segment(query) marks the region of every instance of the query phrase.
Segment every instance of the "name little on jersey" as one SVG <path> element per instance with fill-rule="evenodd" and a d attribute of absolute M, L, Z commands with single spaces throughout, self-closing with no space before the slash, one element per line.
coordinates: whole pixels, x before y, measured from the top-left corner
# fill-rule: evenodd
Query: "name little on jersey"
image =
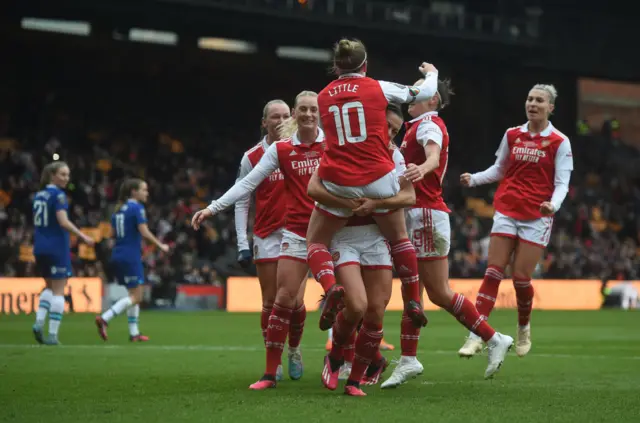
<path fill-rule="evenodd" d="M 342 84 L 337 86 L 336 86 L 330 90 L 328 92 L 331 97 L 335 96 L 344 92 L 356 93 L 359 87 L 359 85 L 355 84 Z"/>
<path fill-rule="evenodd" d="M 546 152 L 542 150 L 535 148 L 523 147 L 513 146 L 512 153 L 517 161 L 521 161 L 534 163 L 538 163 L 541 158 L 546 158 Z"/>

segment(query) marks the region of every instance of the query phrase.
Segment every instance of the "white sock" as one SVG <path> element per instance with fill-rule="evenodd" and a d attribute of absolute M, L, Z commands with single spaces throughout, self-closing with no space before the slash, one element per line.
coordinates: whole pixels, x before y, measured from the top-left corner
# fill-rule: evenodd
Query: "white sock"
<path fill-rule="evenodd" d="M 103 313 L 101 317 L 107 322 L 108 322 L 117 315 L 118 315 L 131 306 L 132 304 L 131 298 L 128 296 L 126 296 L 117 301 L 113 306 Z"/>
<path fill-rule="evenodd" d="M 63 295 L 53 295 L 50 303 L 49 318 L 49 335 L 57 336 L 58 331 L 64 311 L 65 302 Z"/>
<path fill-rule="evenodd" d="M 469 333 L 469 338 L 473 340 L 480 341 L 482 340 L 481 337 L 472 332 Z"/>
<path fill-rule="evenodd" d="M 128 324 L 130 336 L 137 336 L 140 334 L 138 326 L 138 322 L 140 310 L 139 304 L 137 304 L 130 307 L 127 311 L 128 320 Z"/>
<path fill-rule="evenodd" d="M 333 330 L 332 328 L 329 328 L 327 332 L 328 332 L 328 339 L 331 340 L 332 340 Z"/>
<path fill-rule="evenodd" d="M 50 309 L 51 304 L 51 300 L 53 296 L 51 289 L 47 288 L 40 294 L 39 300 L 39 304 L 38 308 L 36 312 L 36 325 L 43 326 L 48 312 Z"/>

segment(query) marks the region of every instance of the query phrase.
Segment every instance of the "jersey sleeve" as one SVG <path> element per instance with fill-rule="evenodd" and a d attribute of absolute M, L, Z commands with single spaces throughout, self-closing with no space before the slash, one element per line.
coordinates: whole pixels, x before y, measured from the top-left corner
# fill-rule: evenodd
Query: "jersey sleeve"
<path fill-rule="evenodd" d="M 393 152 L 392 157 L 395 165 L 395 169 L 397 173 L 398 177 L 403 176 L 406 170 L 406 164 L 405 159 L 403 155 L 400 151 L 399 149 L 394 149 Z"/>
<path fill-rule="evenodd" d="M 220 212 L 226 209 L 254 191 L 261 182 L 277 169 L 279 168 L 279 164 L 277 148 L 277 143 L 273 143 L 267 150 L 257 165 L 246 176 L 236 183 L 221 197 L 217 200 L 214 200 L 207 208 L 215 214 Z"/>
<path fill-rule="evenodd" d="M 136 225 L 145 224 L 147 223 L 146 213 L 144 207 L 142 206 L 138 206 L 135 211 L 135 215 Z"/>
<path fill-rule="evenodd" d="M 509 163 L 509 150 L 507 132 L 505 132 L 499 147 L 496 153 L 496 161 L 492 166 L 484 171 L 471 175 L 471 181 L 470 186 L 474 186 L 492 183 L 501 180 L 507 170 Z"/>
<path fill-rule="evenodd" d="M 419 125 L 416 134 L 416 138 L 419 144 L 425 148 L 429 141 L 433 141 L 442 149 L 443 135 L 441 128 L 432 121 L 428 120 L 423 120 Z"/>
<path fill-rule="evenodd" d="M 248 222 L 248 218 L 251 200 L 251 195 L 249 194 L 237 201 L 235 205 L 235 225 L 238 251 L 249 250 L 249 245 L 247 233 Z M 238 172 L 236 183 L 240 181 L 249 174 L 253 167 L 246 153 L 242 158 Z"/>
<path fill-rule="evenodd" d="M 430 99 L 437 92 L 438 74 L 437 72 L 430 72 L 425 75 L 423 83 L 418 86 L 408 86 L 401 84 L 384 81 L 378 81 L 385 96 L 388 102 L 399 103 L 411 103 L 415 101 L 422 101 Z"/>
<path fill-rule="evenodd" d="M 68 206 L 67 197 L 65 193 L 63 192 L 59 192 L 56 194 L 55 203 L 55 210 L 56 212 L 60 210 L 68 210 Z"/>
<path fill-rule="evenodd" d="M 550 201 L 553 206 L 555 211 L 559 210 L 568 192 L 571 173 L 573 169 L 573 160 L 571 147 L 569 139 L 564 139 L 556 152 L 555 163 L 554 190 Z"/>

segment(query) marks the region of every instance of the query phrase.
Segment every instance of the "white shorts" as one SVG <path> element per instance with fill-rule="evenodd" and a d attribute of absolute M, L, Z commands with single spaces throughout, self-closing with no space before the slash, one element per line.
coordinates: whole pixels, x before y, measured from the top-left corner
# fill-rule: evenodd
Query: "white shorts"
<path fill-rule="evenodd" d="M 327 181 L 322 181 L 326 189 L 332 194 L 336 196 L 350 199 L 361 198 L 381 199 L 395 196 L 400 190 L 397 171 L 394 169 L 383 177 L 367 185 L 354 187 L 341 186 Z M 316 202 L 316 208 L 324 211 L 336 217 L 347 218 L 353 215 L 353 211 L 349 209 L 329 207 Z M 376 209 L 374 214 L 386 214 L 390 210 L 380 209 Z"/>
<path fill-rule="evenodd" d="M 253 253 L 254 263 L 275 262 L 277 261 L 280 254 L 280 250 L 283 234 L 283 229 L 279 228 L 264 238 L 254 235 L 253 240 Z"/>
<path fill-rule="evenodd" d="M 515 219 L 507 216 L 496 211 L 493 218 L 494 222 L 491 231 L 491 236 L 501 236 L 520 240 L 520 241 L 545 248 L 549 243 L 553 221 L 553 216 L 542 217 L 538 219 L 524 221 Z"/>
<path fill-rule="evenodd" d="M 346 227 L 338 231 L 334 236 L 330 248 L 335 266 L 335 268 L 350 264 L 357 264 L 364 268 L 375 269 L 392 269 L 392 261 L 388 244 L 376 225 L 366 225 L 364 226 L 354 226 Z"/>
<path fill-rule="evenodd" d="M 283 233 L 282 241 L 280 245 L 280 252 L 279 257 L 298 261 L 307 262 L 307 250 L 306 239 L 296 234 L 285 229 Z"/>
<path fill-rule="evenodd" d="M 411 240 L 416 250 L 417 259 L 422 261 L 443 259 L 448 256 L 450 249 L 451 228 L 450 223 L 449 214 L 443 211 L 423 208 L 412 208 L 405 210 L 405 216 L 408 233 Z"/>

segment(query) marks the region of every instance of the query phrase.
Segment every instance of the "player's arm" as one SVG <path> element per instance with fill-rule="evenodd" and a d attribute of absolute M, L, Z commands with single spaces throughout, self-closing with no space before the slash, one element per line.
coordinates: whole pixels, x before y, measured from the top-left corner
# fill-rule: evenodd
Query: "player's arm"
<path fill-rule="evenodd" d="M 425 153 L 426 161 L 419 165 L 409 164 L 404 176 L 414 183 L 420 181 L 427 175 L 439 167 L 440 163 L 440 156 L 443 139 L 443 135 L 442 131 L 438 125 L 431 121 L 425 120 L 419 124 L 416 134 L 416 138 L 418 143 L 423 146 Z"/>
<path fill-rule="evenodd" d="M 401 186 L 401 190 L 395 196 L 383 199 L 372 200 L 375 204 L 375 209 L 387 209 L 394 210 L 415 205 L 416 201 L 416 195 L 413 183 L 403 177 L 400 178 Z"/>
<path fill-rule="evenodd" d="M 136 221 L 138 230 L 144 239 L 152 243 L 161 250 L 166 253 L 169 249 L 169 246 L 161 242 L 149 229 L 144 208 L 140 207 L 135 212 Z"/>
<path fill-rule="evenodd" d="M 410 86 L 384 81 L 378 81 L 387 100 L 394 103 L 411 103 L 417 101 L 423 101 L 428 100 L 436 94 L 438 82 L 438 71 L 433 65 L 424 63 L 420 68 L 420 70 L 424 76 L 423 82 L 417 86 Z"/>
<path fill-rule="evenodd" d="M 67 211 L 68 207 L 66 196 L 67 195 L 63 193 L 58 193 L 56 200 L 56 218 L 60 226 L 66 230 L 70 233 L 78 237 L 84 242 L 89 245 L 94 245 L 94 240 L 90 237 L 81 232 L 73 223 L 69 220 Z"/>
<path fill-rule="evenodd" d="M 488 184 L 499 181 L 502 179 L 509 165 L 509 150 L 507 136 L 506 132 L 496 153 L 496 162 L 489 168 L 484 171 L 472 174 L 464 173 L 460 178 L 463 185 L 471 187 L 481 185 Z"/>
<path fill-rule="evenodd" d="M 357 202 L 351 199 L 348 199 L 336 196 L 330 193 L 322 183 L 317 174 L 317 169 L 312 175 L 309 183 L 307 192 L 310 198 L 319 203 L 329 207 L 345 208 L 352 209 L 358 206 Z"/>
<path fill-rule="evenodd" d="M 245 251 L 249 250 L 249 245 L 247 233 L 249 211 L 251 202 L 251 195 L 247 195 L 235 203 L 235 225 L 237 240 L 238 251 Z M 236 182 L 236 184 L 249 174 L 252 169 L 251 163 L 247 155 L 245 153 L 241 161 Z"/>
<path fill-rule="evenodd" d="M 217 214 L 226 209 L 254 191 L 258 185 L 279 167 L 279 163 L 277 151 L 277 143 L 273 143 L 267 150 L 257 165 L 244 178 L 237 182 L 221 197 L 217 200 L 212 201 L 210 205 L 206 208 L 197 212 L 192 219 L 192 225 L 195 230 L 199 229 L 200 223 L 206 218 Z"/>
<path fill-rule="evenodd" d="M 569 139 L 564 139 L 556 152 L 555 163 L 554 190 L 550 201 L 541 203 L 541 209 L 542 213 L 548 215 L 557 212 L 560 208 L 568 192 L 570 179 L 573 168 L 573 160 L 571 147 Z"/>

